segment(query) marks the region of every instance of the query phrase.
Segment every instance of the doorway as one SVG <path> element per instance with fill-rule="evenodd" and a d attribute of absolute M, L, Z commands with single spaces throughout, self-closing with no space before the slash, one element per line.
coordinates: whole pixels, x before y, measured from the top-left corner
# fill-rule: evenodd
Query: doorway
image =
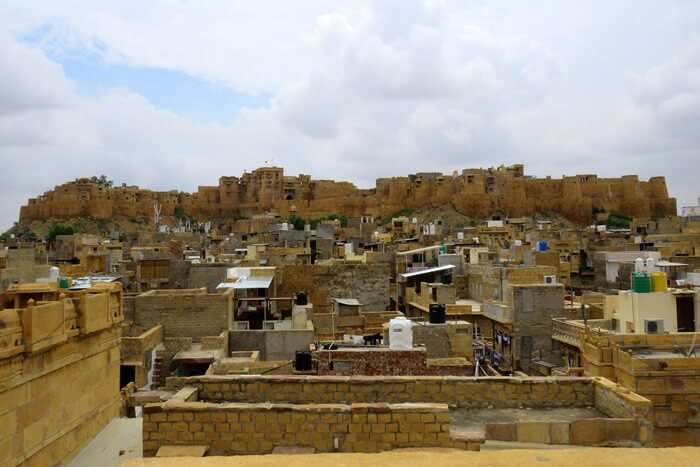
<path fill-rule="evenodd" d="M 683 295 L 677 295 L 676 300 L 677 326 L 678 332 L 695 332 L 695 313 L 693 296 Z"/>

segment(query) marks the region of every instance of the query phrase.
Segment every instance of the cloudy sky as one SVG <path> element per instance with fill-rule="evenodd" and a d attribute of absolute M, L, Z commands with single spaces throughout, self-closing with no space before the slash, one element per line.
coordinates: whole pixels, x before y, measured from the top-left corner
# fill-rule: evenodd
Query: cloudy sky
<path fill-rule="evenodd" d="M 0 5 L 0 229 L 10 227 L 25 200 L 74 177 L 106 174 L 115 181 L 161 189 L 196 190 L 197 185 L 215 185 L 220 175 L 234 175 L 268 164 L 283 165 L 288 173 L 310 173 L 316 178 L 348 179 L 363 187 L 374 186 L 374 178 L 423 171 L 442 171 L 522 162 L 533 176 L 591 173 L 613 176 L 635 173 L 643 177 L 665 175 L 679 206 L 695 204 L 700 191 L 700 1 L 564 1 L 504 2 L 451 0 L 315 1 L 151 0 L 147 2 L 3 0 Z"/>

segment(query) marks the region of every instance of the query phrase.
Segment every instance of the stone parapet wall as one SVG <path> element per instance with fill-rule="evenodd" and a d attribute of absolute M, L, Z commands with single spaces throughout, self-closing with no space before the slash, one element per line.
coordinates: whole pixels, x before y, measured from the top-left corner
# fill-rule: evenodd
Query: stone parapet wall
<path fill-rule="evenodd" d="M 158 325 L 136 336 L 129 337 L 123 336 L 121 339 L 121 354 L 123 362 L 143 362 L 145 352 L 152 350 L 163 341 L 163 325 Z"/>
<path fill-rule="evenodd" d="M 467 439 L 450 435 L 450 422 L 447 404 L 254 404 L 169 401 L 161 404 L 148 404 L 144 410 L 143 437 L 144 456 L 153 456 L 162 445 L 208 445 L 211 455 L 268 454 L 277 446 L 312 447 L 318 452 L 372 452 L 411 447 L 443 447 L 478 450 L 482 441 L 478 439 Z"/>
<path fill-rule="evenodd" d="M 120 369 L 119 326 L 114 327 L 87 335 L 79 335 L 44 352 L 0 360 L 0 466 L 24 465 L 31 466 L 62 465 L 74 455 L 114 417 L 119 415 L 121 405 L 119 387 Z"/>
<path fill-rule="evenodd" d="M 486 425 L 486 439 L 498 441 L 551 444 L 586 446 L 629 446 L 638 445 L 640 438 L 639 421 L 631 418 L 592 418 L 570 421 L 523 421 L 508 423 L 490 423 Z"/>
<path fill-rule="evenodd" d="M 650 335 L 626 334 L 599 334 L 582 332 L 584 368 L 587 375 L 602 375 L 616 381 L 628 391 L 652 403 L 646 418 L 652 422 L 648 429 L 653 431 L 653 443 L 657 446 L 700 445 L 700 359 L 693 356 L 687 357 L 677 353 L 678 348 L 687 352 L 697 340 L 697 333 L 685 333 Z M 632 349 L 646 347 L 657 355 L 636 356 Z"/>
<path fill-rule="evenodd" d="M 465 376 L 474 372 L 474 366 L 463 358 L 443 359 L 452 360 L 451 364 L 432 364 L 424 347 L 415 347 L 409 350 L 391 350 L 387 347 L 371 346 L 373 347 L 347 348 L 342 348 L 335 350 L 318 350 L 313 353 L 313 358 L 315 362 L 318 375 L 331 375 L 348 376 L 352 375 L 367 376 L 395 375 L 412 376 Z"/>
<path fill-rule="evenodd" d="M 595 404 L 595 380 L 590 378 L 562 377 L 541 378 L 428 376 L 415 377 L 409 376 L 358 376 L 352 377 L 330 376 L 270 376 L 243 375 L 239 376 L 215 376 L 175 377 L 167 378 L 167 389 L 179 389 L 185 386 L 198 387 L 200 400 L 256 403 L 277 402 L 310 404 L 327 403 L 401 403 L 405 402 L 453 404 L 460 407 L 547 407 L 590 406 Z"/>
<path fill-rule="evenodd" d="M 226 293 L 206 293 L 206 289 L 173 290 L 154 290 L 138 295 L 135 299 L 134 324 L 140 327 L 150 328 L 157 325 L 162 324 L 164 328 L 164 336 L 169 337 L 191 337 L 196 340 L 206 336 L 217 336 L 228 329 L 233 307 L 233 297 L 232 290 Z"/>

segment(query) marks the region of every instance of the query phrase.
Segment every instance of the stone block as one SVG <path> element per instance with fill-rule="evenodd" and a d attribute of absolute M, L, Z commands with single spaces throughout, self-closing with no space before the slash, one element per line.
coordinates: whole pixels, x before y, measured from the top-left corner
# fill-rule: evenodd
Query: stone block
<path fill-rule="evenodd" d="M 517 441 L 517 432 L 515 423 L 486 423 L 486 439 L 500 441 Z"/>
<path fill-rule="evenodd" d="M 658 447 L 690 446 L 696 445 L 696 442 L 694 434 L 685 428 L 656 428 L 654 431 L 653 442 L 653 446 Z"/>
<path fill-rule="evenodd" d="M 85 293 L 80 296 L 78 311 L 78 325 L 82 334 L 86 334 L 93 333 L 112 326 L 112 321 L 110 305 L 110 294 L 106 292 L 97 294 L 91 293 Z"/>
<path fill-rule="evenodd" d="M 561 422 L 555 421 L 550 423 L 550 442 L 553 444 L 570 444 L 570 422 Z"/>
<path fill-rule="evenodd" d="M 535 421 L 531 422 L 518 422 L 516 425 L 517 441 L 521 442 L 538 443 L 542 443 L 546 444 L 550 443 L 550 428 L 548 422 L 542 422 Z"/>
<path fill-rule="evenodd" d="M 674 412 L 668 409 L 656 408 L 654 411 L 654 417 L 655 425 L 659 427 L 685 427 L 688 423 L 688 412 Z"/>
<path fill-rule="evenodd" d="M 604 442 L 606 437 L 606 430 L 605 419 L 582 419 L 571 422 L 570 440 L 572 445 L 583 445 L 592 446 L 600 444 Z"/>
<path fill-rule="evenodd" d="M 638 441 L 639 437 L 639 424 L 637 420 L 633 419 L 605 419 L 606 429 L 606 441 Z"/>

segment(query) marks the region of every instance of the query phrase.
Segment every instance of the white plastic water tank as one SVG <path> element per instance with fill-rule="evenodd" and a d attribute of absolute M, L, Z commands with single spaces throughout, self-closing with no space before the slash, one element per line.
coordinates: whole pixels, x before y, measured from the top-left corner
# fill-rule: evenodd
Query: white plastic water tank
<path fill-rule="evenodd" d="M 655 271 L 656 270 L 655 265 L 655 259 L 650 257 L 645 260 L 645 270 L 650 273 Z"/>
<path fill-rule="evenodd" d="M 644 268 L 644 259 L 637 257 L 634 262 L 635 266 L 635 272 L 639 273 L 643 272 Z"/>
<path fill-rule="evenodd" d="M 49 277 L 50 281 L 54 282 L 58 282 L 59 278 L 59 275 L 60 271 L 58 267 L 54 266 L 52 266 L 49 270 Z"/>
<path fill-rule="evenodd" d="M 404 317 L 397 317 L 390 320 L 389 325 L 389 348 L 392 350 L 412 350 L 413 345 L 412 322 Z"/>

